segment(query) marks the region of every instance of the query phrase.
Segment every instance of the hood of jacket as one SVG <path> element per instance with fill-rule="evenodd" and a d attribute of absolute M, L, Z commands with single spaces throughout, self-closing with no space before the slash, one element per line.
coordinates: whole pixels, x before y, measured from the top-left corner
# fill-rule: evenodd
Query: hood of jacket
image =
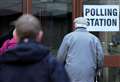
<path fill-rule="evenodd" d="M 36 41 L 32 41 L 24 42 L 23 41 L 21 42 L 17 45 L 16 46 L 16 47 L 9 49 L 4 55 L 0 56 L 0 63 L 16 64 L 30 64 L 39 62 L 45 58 L 49 53 L 49 49 L 48 48 L 44 46 L 39 43 L 34 42 Z"/>

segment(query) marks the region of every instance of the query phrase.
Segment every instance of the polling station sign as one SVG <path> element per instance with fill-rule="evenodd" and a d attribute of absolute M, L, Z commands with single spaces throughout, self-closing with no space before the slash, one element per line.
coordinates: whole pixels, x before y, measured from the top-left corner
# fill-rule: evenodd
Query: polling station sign
<path fill-rule="evenodd" d="M 119 5 L 84 5 L 84 17 L 87 18 L 88 22 L 88 26 L 87 30 L 90 31 L 119 31 Z"/>

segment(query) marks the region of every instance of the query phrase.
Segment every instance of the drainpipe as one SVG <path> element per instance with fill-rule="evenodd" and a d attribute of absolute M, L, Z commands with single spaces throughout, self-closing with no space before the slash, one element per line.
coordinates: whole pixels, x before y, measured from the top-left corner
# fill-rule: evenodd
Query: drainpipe
<path fill-rule="evenodd" d="M 22 0 L 22 10 L 23 14 L 32 14 L 32 0 Z"/>
<path fill-rule="evenodd" d="M 81 16 L 83 16 L 83 0 L 72 0 L 72 20 L 74 20 L 74 18 Z M 73 28 L 74 30 L 74 25 Z"/>

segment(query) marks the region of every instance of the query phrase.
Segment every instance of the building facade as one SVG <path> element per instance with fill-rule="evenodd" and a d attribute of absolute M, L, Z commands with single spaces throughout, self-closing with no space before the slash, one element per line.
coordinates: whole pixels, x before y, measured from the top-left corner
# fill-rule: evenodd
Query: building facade
<path fill-rule="evenodd" d="M 67 33 L 71 32 L 73 28 L 72 25 L 72 21 L 75 17 L 82 16 L 83 14 L 83 5 L 119 5 L 120 7 L 120 0 L 0 0 L 0 12 L 4 13 L 2 14 L 0 14 L 1 19 L 0 20 L 0 26 L 1 26 L 0 30 L 2 33 L 6 33 L 10 30 L 10 26 L 11 22 L 12 22 L 22 14 L 20 13 L 29 13 L 34 15 L 38 17 L 42 24 L 44 32 L 45 30 L 45 35 L 43 41 L 44 44 L 48 46 L 52 49 L 55 54 L 60 45 L 64 35 Z M 105 53 L 105 55 L 119 56 L 120 54 L 120 31 L 116 31 L 118 32 L 91 32 L 94 34 L 98 37 L 99 37 L 103 46 Z M 117 65 L 110 64 L 111 62 L 108 64 L 114 67 L 112 68 L 114 69 L 105 69 L 106 71 L 105 75 L 103 79 L 104 80 L 107 82 L 120 82 L 120 70 L 117 66 L 119 64 L 120 67 L 120 63 L 119 61 L 117 62 L 118 59 L 115 58 L 115 60 L 116 60 L 114 64 L 117 64 Z"/>

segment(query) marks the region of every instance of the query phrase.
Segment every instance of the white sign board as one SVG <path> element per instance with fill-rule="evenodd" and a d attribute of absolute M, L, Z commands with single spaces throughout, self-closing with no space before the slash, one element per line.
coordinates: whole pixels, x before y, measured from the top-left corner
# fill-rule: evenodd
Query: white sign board
<path fill-rule="evenodd" d="M 88 25 L 87 30 L 90 31 L 119 31 L 119 5 L 84 5 L 84 17 L 88 19 Z"/>

